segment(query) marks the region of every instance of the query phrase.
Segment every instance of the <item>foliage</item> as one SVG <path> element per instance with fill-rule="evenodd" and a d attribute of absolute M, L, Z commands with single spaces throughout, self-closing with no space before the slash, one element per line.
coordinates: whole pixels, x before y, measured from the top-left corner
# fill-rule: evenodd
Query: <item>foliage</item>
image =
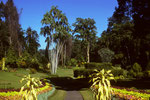
<path fill-rule="evenodd" d="M 56 42 L 56 45 L 58 41 L 62 44 L 64 43 L 66 39 L 69 39 L 67 38 L 71 35 L 69 35 L 70 29 L 68 22 L 68 20 L 64 13 L 62 13 L 62 11 L 57 8 L 59 7 L 55 6 L 52 6 L 50 11 L 45 14 L 41 22 L 44 27 L 41 28 L 41 35 L 45 35 L 43 36 L 47 38 L 46 39 L 45 41 L 47 42 L 46 51 L 45 50 L 46 55 L 48 55 L 48 51 L 50 44 L 51 46 L 52 41 Z M 49 59 L 48 56 L 47 59 Z"/>
<path fill-rule="evenodd" d="M 150 95 L 146 93 L 142 93 L 133 91 L 129 91 L 125 89 L 113 88 L 112 87 L 112 92 L 113 90 L 112 94 L 122 99 L 126 99 L 135 100 L 149 100 L 150 96 Z"/>
<path fill-rule="evenodd" d="M 0 92 L 0 99 L 5 99 L 10 100 L 14 99 L 19 100 L 21 99 L 21 95 L 20 97 L 19 92 L 15 91 L 12 91 L 8 92 Z M 40 87 L 36 89 L 38 93 L 38 97 L 40 97 L 40 95 L 51 90 L 52 90 L 52 86 L 48 83 L 46 83 L 46 85 L 42 87 Z"/>
<path fill-rule="evenodd" d="M 70 58 L 72 59 L 68 60 L 67 65 L 70 66 L 75 66 L 73 67 L 77 66 L 77 60 L 74 58 Z"/>
<path fill-rule="evenodd" d="M 93 83 L 91 87 L 93 89 L 95 96 L 97 100 L 110 100 L 111 98 L 111 87 L 110 80 L 114 79 L 113 74 L 111 74 L 111 70 L 105 71 L 103 68 L 101 71 L 95 70 L 97 72 L 92 75 L 92 80 L 91 80 Z"/>
<path fill-rule="evenodd" d="M 112 74 L 116 77 L 120 76 L 118 77 L 122 78 L 126 78 L 128 73 L 128 71 L 123 69 L 124 68 L 114 66 L 112 69 Z"/>
<path fill-rule="evenodd" d="M 146 70 L 150 70 L 150 61 L 148 61 L 148 63 L 146 67 Z"/>
<path fill-rule="evenodd" d="M 86 69 L 98 69 L 102 70 L 103 69 L 108 70 L 112 69 L 112 63 L 106 63 L 108 62 L 102 63 L 98 63 L 93 62 L 89 63 L 86 63 L 85 66 Z"/>
<path fill-rule="evenodd" d="M 15 52 L 13 48 L 11 46 L 8 50 L 8 52 L 6 56 L 6 64 L 10 66 L 8 67 L 17 68 L 17 64 L 16 63 L 17 57 Z"/>
<path fill-rule="evenodd" d="M 93 69 L 75 69 L 74 72 L 74 77 L 78 78 L 78 77 L 82 78 L 80 77 L 85 78 L 89 78 L 92 73 L 93 75 L 94 71 Z"/>
<path fill-rule="evenodd" d="M 5 65 L 6 58 L 2 58 L 0 62 L 0 69 L 3 70 L 7 70 L 6 63 Z"/>
<path fill-rule="evenodd" d="M 83 41 L 81 42 L 84 42 L 87 50 L 86 51 L 87 61 L 89 64 L 90 60 L 90 46 L 91 48 L 93 44 L 94 45 L 95 40 L 96 42 L 96 35 L 97 31 L 96 33 L 96 28 L 94 19 L 88 18 L 82 19 L 84 18 L 77 18 L 75 23 L 73 23 L 73 25 L 75 28 L 73 34 L 74 36 L 75 34 L 75 37 Z"/>
<path fill-rule="evenodd" d="M 20 80 L 21 84 L 23 81 L 26 81 L 26 84 L 25 85 L 21 87 L 20 94 L 22 94 L 22 99 L 25 100 L 37 100 L 37 90 L 34 88 L 39 86 L 42 85 L 41 81 L 37 78 L 31 78 L 29 74 L 28 76 L 26 76 Z M 23 91 L 25 88 L 26 87 L 30 89 L 26 89 L 25 91 Z"/>
<path fill-rule="evenodd" d="M 139 78 L 143 77 L 142 69 L 140 65 L 138 63 L 134 63 L 134 64 L 130 71 L 129 70 L 129 75 L 133 76 L 134 77 L 139 77 Z"/>
<path fill-rule="evenodd" d="M 102 63 L 103 62 L 111 62 L 114 56 L 114 52 L 107 48 L 103 48 L 99 50 L 98 53 L 100 55 Z"/>
<path fill-rule="evenodd" d="M 28 27 L 27 31 L 26 32 L 26 38 L 25 36 L 26 44 L 26 48 L 29 54 L 33 56 L 34 55 L 37 53 L 38 49 L 38 48 L 40 45 L 38 42 L 39 35 L 38 34 L 36 31 L 31 29 L 31 27 Z"/>
<path fill-rule="evenodd" d="M 32 68 L 30 70 L 30 74 L 34 74 L 38 71 L 36 69 Z"/>

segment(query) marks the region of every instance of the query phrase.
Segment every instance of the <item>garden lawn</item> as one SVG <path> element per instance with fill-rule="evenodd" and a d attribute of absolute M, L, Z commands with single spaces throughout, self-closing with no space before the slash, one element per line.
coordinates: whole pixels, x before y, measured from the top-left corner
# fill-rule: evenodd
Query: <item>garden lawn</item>
<path fill-rule="evenodd" d="M 73 78 L 73 69 L 62 68 L 58 68 L 58 69 L 56 74 L 60 77 L 69 77 Z"/>
<path fill-rule="evenodd" d="M 54 94 L 52 96 L 48 97 L 48 100 L 64 100 L 64 99 L 66 95 L 66 91 L 62 90 L 56 90 Z"/>
<path fill-rule="evenodd" d="M 21 69 L 19 69 L 14 72 L 10 72 L 0 71 L 0 88 L 9 89 L 7 88 L 12 88 L 17 89 L 21 87 L 25 82 L 21 84 L 19 81 L 23 78 L 24 75 L 28 75 L 29 74 L 29 70 Z M 34 74 L 31 74 L 32 77 L 36 77 L 41 78 L 47 77 L 47 74 L 43 73 L 40 73 L 38 72 Z"/>
<path fill-rule="evenodd" d="M 81 95 L 82 95 L 84 100 L 95 100 L 94 97 L 94 96 L 91 90 L 86 88 L 87 89 L 84 89 L 80 90 Z"/>

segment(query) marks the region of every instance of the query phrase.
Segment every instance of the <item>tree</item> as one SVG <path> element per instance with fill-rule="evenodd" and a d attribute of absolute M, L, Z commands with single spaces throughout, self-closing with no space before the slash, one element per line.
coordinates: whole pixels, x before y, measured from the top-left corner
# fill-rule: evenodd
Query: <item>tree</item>
<path fill-rule="evenodd" d="M 95 40 L 96 34 L 96 30 L 95 21 L 93 19 L 89 18 L 85 19 L 79 18 L 77 18 L 75 23 L 73 23 L 73 25 L 75 28 L 73 34 L 74 32 L 74 35 L 83 41 L 84 41 L 86 46 L 87 46 L 87 51 L 86 49 L 87 53 L 87 62 L 90 62 L 90 44 L 91 46 L 93 41 L 91 40 Z"/>
<path fill-rule="evenodd" d="M 29 51 L 29 54 L 33 56 L 34 55 L 37 53 L 38 49 L 38 47 L 41 45 L 38 43 L 38 39 L 39 37 L 36 31 L 31 29 L 31 27 L 29 27 L 26 32 L 26 44 L 27 48 L 26 46 L 28 53 Z"/>
<path fill-rule="evenodd" d="M 8 0 L 5 5 L 4 10 L 4 14 L 6 22 L 6 24 L 8 27 L 9 39 L 8 37 L 9 41 L 9 45 L 12 45 L 16 52 L 17 51 L 18 51 L 18 55 L 20 56 L 22 51 L 21 52 L 20 46 L 21 48 L 21 45 L 18 38 L 19 31 L 20 27 L 19 20 L 19 16 L 16 6 L 14 4 L 13 0 Z"/>
<path fill-rule="evenodd" d="M 45 42 L 47 42 L 46 51 L 47 53 L 50 45 L 53 40 L 57 43 L 58 41 L 62 43 L 60 44 L 64 44 L 66 40 L 70 38 L 72 36 L 68 33 L 70 32 L 70 28 L 68 22 L 68 20 L 64 13 L 62 13 L 62 11 L 57 8 L 59 7 L 55 6 L 52 6 L 50 11 L 45 14 L 44 17 L 41 22 L 44 27 L 41 28 L 41 34 L 45 36 L 46 38 Z M 63 58 L 63 55 L 62 56 Z"/>
<path fill-rule="evenodd" d="M 2 1 L 0 4 L 0 52 L 1 50 L 0 55 L 0 59 L 5 56 L 6 56 L 6 52 L 9 47 L 8 37 L 9 37 L 8 29 L 8 25 L 7 27 L 5 20 L 4 9 L 5 6 Z"/>
<path fill-rule="evenodd" d="M 61 55 L 61 61 L 63 66 L 65 61 L 66 55 L 66 43 L 67 44 L 66 40 L 70 38 L 72 36 L 68 33 L 70 32 L 70 27 L 68 23 L 68 20 L 64 13 L 62 13 L 62 11 L 57 8 L 59 7 L 52 6 L 50 11 L 45 14 L 44 17 L 41 22 L 44 27 L 41 28 L 41 34 L 45 36 L 46 37 L 46 41 L 44 42 L 47 42 L 46 51 L 47 54 L 45 55 L 51 55 L 51 56 L 46 58 L 50 61 L 51 60 L 52 68 L 52 70 L 54 73 L 55 74 L 57 67 L 57 65 L 56 67 L 54 63 L 55 61 L 56 65 L 58 64 L 58 59 L 59 57 L 57 56 Z M 51 53 L 55 53 L 57 54 L 48 54 L 49 50 L 49 48 L 51 45 Z M 56 56 L 55 57 L 51 57 L 52 55 Z M 65 46 L 62 45 L 64 45 L 65 43 Z M 51 59 L 49 59 L 50 57 Z"/>
<path fill-rule="evenodd" d="M 121 19 L 125 16 L 133 20 L 134 28 L 135 31 L 133 33 L 134 49 L 135 47 L 136 49 L 137 50 L 133 51 L 135 55 L 133 56 L 136 57 L 136 62 L 137 62 L 144 68 L 146 65 L 149 59 L 146 59 L 150 57 L 150 55 L 148 55 L 150 50 L 150 34 L 149 36 L 150 30 L 150 1 L 148 0 L 142 0 L 144 1 L 138 0 L 118 0 L 118 6 L 115 11 L 113 16 L 116 20 Z M 120 15 L 122 16 L 119 16 Z"/>
<path fill-rule="evenodd" d="M 102 63 L 103 62 L 111 62 L 114 56 L 114 52 L 107 48 L 103 48 L 99 50 L 98 53 L 100 55 Z"/>

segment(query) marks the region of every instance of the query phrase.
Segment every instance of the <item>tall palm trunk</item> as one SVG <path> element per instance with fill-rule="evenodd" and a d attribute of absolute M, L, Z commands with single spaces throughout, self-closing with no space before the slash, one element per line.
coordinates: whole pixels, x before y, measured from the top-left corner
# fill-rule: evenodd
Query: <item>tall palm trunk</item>
<path fill-rule="evenodd" d="M 90 53 L 89 55 L 90 47 L 90 43 L 88 41 L 87 50 L 87 61 L 89 64 L 90 60 Z"/>

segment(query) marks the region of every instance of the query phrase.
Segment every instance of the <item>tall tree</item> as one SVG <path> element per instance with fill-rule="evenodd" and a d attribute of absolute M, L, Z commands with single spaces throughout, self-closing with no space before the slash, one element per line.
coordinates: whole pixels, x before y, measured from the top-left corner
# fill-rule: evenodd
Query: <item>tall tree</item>
<path fill-rule="evenodd" d="M 8 0 L 5 5 L 4 12 L 4 14 L 7 26 L 8 26 L 9 38 L 9 44 L 13 46 L 16 52 L 17 51 L 18 51 L 18 55 L 21 55 L 21 51 L 20 47 L 21 45 L 18 38 L 19 31 L 20 27 L 19 20 L 19 16 L 16 6 L 14 4 L 13 0 Z"/>
<path fill-rule="evenodd" d="M 31 29 L 31 27 L 28 27 L 27 31 L 26 32 L 26 39 L 27 51 L 28 51 L 31 56 L 32 54 L 32 56 L 36 54 L 38 50 L 38 48 L 40 45 L 38 42 L 39 35 L 38 35 L 36 31 Z"/>
<path fill-rule="evenodd" d="M 9 46 L 8 38 L 9 36 L 8 32 L 8 28 L 5 21 L 4 8 L 5 6 L 3 2 L 1 2 L 0 5 L 0 59 L 6 55 L 6 52 Z"/>
<path fill-rule="evenodd" d="M 64 13 L 62 13 L 62 11 L 57 8 L 59 7 L 55 6 L 52 6 L 50 11 L 45 14 L 41 22 L 44 27 L 41 28 L 41 34 L 45 36 L 46 38 L 45 42 L 47 42 L 46 51 L 47 53 L 48 51 L 49 47 L 51 44 L 52 40 L 54 40 L 55 42 L 59 42 L 58 41 L 62 44 L 66 43 L 64 42 L 69 38 L 67 37 L 71 37 L 69 33 L 70 32 L 70 28 L 68 22 L 68 20 Z M 64 47 L 62 50 L 63 50 L 61 53 L 62 62 L 63 62 Z M 45 54 L 47 55 L 49 54 Z"/>
<path fill-rule="evenodd" d="M 75 23 L 73 23 L 74 28 L 75 27 L 74 31 L 74 35 L 76 36 L 86 43 L 87 49 L 87 62 L 90 62 L 90 44 L 91 46 L 93 41 L 91 40 L 95 40 L 96 35 L 97 31 L 96 33 L 96 28 L 94 19 L 88 18 L 87 19 L 77 18 Z"/>

